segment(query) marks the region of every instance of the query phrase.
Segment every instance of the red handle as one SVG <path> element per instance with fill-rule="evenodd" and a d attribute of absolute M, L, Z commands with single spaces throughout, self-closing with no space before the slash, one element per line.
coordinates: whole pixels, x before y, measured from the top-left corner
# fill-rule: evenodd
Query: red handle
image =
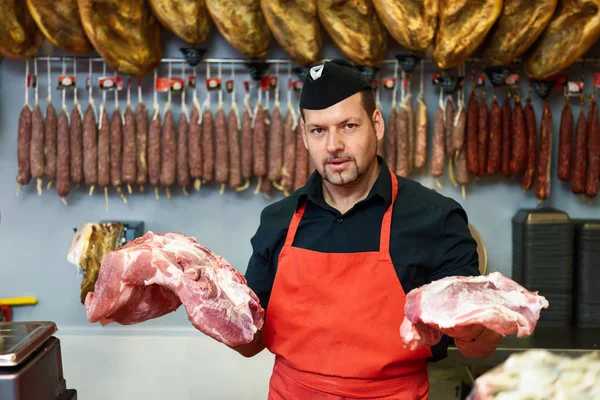
<path fill-rule="evenodd" d="M 2 321 L 7 322 L 11 322 L 11 307 L 7 305 L 2 305 L 1 308 L 3 317 Z"/>

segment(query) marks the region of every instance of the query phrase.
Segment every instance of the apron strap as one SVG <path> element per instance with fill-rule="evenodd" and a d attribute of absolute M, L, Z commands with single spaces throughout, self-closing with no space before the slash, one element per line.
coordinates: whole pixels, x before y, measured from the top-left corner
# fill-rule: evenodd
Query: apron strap
<path fill-rule="evenodd" d="M 382 222 L 380 237 L 380 252 L 389 253 L 390 243 L 391 229 L 392 215 L 395 202 L 397 196 L 398 188 L 398 182 L 397 178 L 393 172 L 388 168 L 391 176 L 392 188 L 392 201 L 385 213 Z"/>
<path fill-rule="evenodd" d="M 284 246 L 291 247 L 296 233 L 300 222 L 302 218 L 306 208 L 306 201 L 303 202 L 299 210 L 295 212 L 290 223 Z"/>

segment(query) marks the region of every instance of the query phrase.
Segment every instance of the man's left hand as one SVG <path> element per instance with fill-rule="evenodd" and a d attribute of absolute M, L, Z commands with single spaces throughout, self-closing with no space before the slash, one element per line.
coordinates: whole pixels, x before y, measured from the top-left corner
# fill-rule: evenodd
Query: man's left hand
<path fill-rule="evenodd" d="M 485 358 L 490 356 L 495 350 L 498 344 L 504 336 L 480 324 L 472 324 L 474 325 L 463 326 L 445 329 L 440 329 L 441 332 L 454 339 L 455 344 L 458 350 L 465 356 L 469 358 Z"/>

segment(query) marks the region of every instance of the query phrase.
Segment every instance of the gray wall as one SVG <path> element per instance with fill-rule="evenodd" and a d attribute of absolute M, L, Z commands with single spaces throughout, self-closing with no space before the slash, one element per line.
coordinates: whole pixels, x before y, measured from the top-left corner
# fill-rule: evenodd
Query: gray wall
<path fill-rule="evenodd" d="M 17 168 L 17 121 L 24 99 L 23 77 L 25 62 L 6 59 L 0 65 L 1 102 L 0 127 L 0 297 L 36 296 L 40 302 L 36 307 L 19 307 L 14 314 L 16 320 L 53 320 L 61 327 L 93 327 L 85 320 L 85 311 L 79 301 L 80 281 L 75 268 L 65 259 L 74 228 L 86 223 L 109 219 L 143 220 L 148 231 L 177 231 L 196 237 L 198 241 L 229 260 L 239 271 L 244 272 L 251 252 L 250 239 L 257 227 L 261 210 L 282 195 L 268 201 L 261 195 L 253 195 L 252 190 L 241 193 L 227 191 L 221 196 L 217 187 L 204 188 L 185 197 L 175 188 L 170 202 L 163 194 L 157 202 L 147 186 L 144 194 L 129 195 L 126 206 L 111 189 L 109 209 L 105 209 L 104 197 L 99 190 L 90 198 L 85 187 L 69 194 L 66 208 L 53 190 L 37 195 L 34 182 L 17 194 L 15 179 Z M 534 208 L 538 203 L 532 193 L 523 195 L 519 183 L 497 178 L 486 178 L 467 188 L 467 199 L 462 199 L 459 188 L 453 187 L 445 175 L 441 192 L 458 200 L 467 210 L 470 220 L 481 233 L 487 245 L 490 259 L 489 271 L 499 271 L 510 276 L 511 266 L 511 218 L 519 208 Z M 552 168 L 552 193 L 544 205 L 565 210 L 573 217 L 599 217 L 597 201 L 591 204 L 572 195 L 569 190 L 557 181 L 555 162 Z M 214 30 L 207 44 L 209 57 L 241 57 Z M 189 327 L 185 313 L 182 307 L 177 313 L 143 324 L 147 327 Z M 436 71 L 432 64 L 426 64 L 425 90 L 429 111 L 430 127 L 439 93 L 432 87 L 430 74 Z M 554 153 L 556 158 L 560 113 L 563 102 L 562 91 L 556 89 L 551 98 L 555 132 Z M 181 41 L 165 34 L 164 56 L 180 57 Z M 87 73 L 87 64 L 79 63 L 78 68 L 79 96 L 83 107 L 87 107 L 87 92 L 83 86 Z M 40 101 L 44 111 L 47 92 L 46 65 L 39 64 Z M 144 81 L 144 101 L 151 108 L 153 98 L 151 74 Z M 335 57 L 340 55 L 327 38 L 323 57 Z M 425 173 L 413 177 L 428 187 L 436 187 L 431 178 Z M 386 118 L 389 110 L 390 92 L 382 92 L 381 100 Z M 52 64 L 53 86 L 62 67 L 58 61 Z M 538 121 L 541 115 L 542 103 L 534 93 L 534 104 Z M 269 57 L 287 57 L 274 43 Z M 53 103 L 58 111 L 61 105 L 60 92 L 53 90 Z M 387 58 L 391 59 L 400 50 L 390 42 Z M 283 87 L 280 94 L 281 105 L 286 106 L 287 95 Z M 179 95 L 173 98 L 175 115 L 179 114 Z M 411 82 L 414 93 L 418 92 L 418 73 Z M 158 95 L 162 113 L 167 94 L 162 93 Z M 241 80 L 237 90 L 239 106 L 243 97 Z M 120 94 L 121 107 L 125 106 L 126 90 Z M 180 65 L 173 65 L 173 75 L 180 75 Z M 101 63 L 94 67 L 96 80 L 101 70 Z M 592 72 L 588 70 L 586 83 L 591 86 Z M 391 76 L 391 66 L 386 66 L 384 76 Z M 499 102 L 504 99 L 504 90 L 498 90 Z M 113 96 L 108 95 L 108 107 L 111 111 Z M 229 75 L 229 65 L 223 65 L 223 73 Z M 528 83 L 524 79 L 521 89 L 526 92 Z M 199 66 L 198 75 L 204 77 L 204 68 Z M 137 93 L 132 91 L 133 101 L 137 105 Z M 70 109 L 72 94 L 66 99 Z M 213 111 L 216 106 L 216 95 L 212 101 Z M 31 90 L 29 100 L 32 105 L 34 98 Z M 187 93 L 188 104 L 191 104 L 191 93 Z M 575 67 L 576 76 L 580 76 L 580 68 Z M 235 72 L 238 77 L 243 71 L 242 67 Z M 69 74 L 72 66 L 69 62 L 66 69 Z M 213 68 L 210 75 L 214 77 L 217 71 Z M 201 89 L 200 100 L 204 100 L 204 93 Z M 166 73 L 166 64 L 160 70 Z M 99 91 L 95 90 L 97 104 Z"/>

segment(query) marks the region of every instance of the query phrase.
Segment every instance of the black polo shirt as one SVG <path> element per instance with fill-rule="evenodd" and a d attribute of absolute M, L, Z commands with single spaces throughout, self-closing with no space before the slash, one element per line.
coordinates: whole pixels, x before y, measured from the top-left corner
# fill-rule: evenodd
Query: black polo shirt
<path fill-rule="evenodd" d="M 249 285 L 256 293 L 263 307 L 267 309 L 270 295 L 277 268 L 279 254 L 284 243 L 291 218 L 304 201 L 308 202 L 292 246 L 322 252 L 345 253 L 379 251 L 381 224 L 385 211 L 392 203 L 392 183 L 388 167 L 382 158 L 378 157 L 381 171 L 368 196 L 343 215 L 326 203 L 323 197 L 321 176 L 315 171 L 304 186 L 285 198 L 266 207 L 261 214 L 259 227 L 251 240 L 253 251 L 245 276 Z M 466 213 L 458 202 L 423 186 L 418 182 L 398 176 L 398 192 L 392 215 L 390 253 L 395 270 L 405 293 L 432 281 L 448 276 L 460 275 L 469 276 L 479 275 L 477 244 L 470 232 Z M 434 361 L 445 357 L 449 338 L 445 337 L 440 343 L 432 348 Z"/>

